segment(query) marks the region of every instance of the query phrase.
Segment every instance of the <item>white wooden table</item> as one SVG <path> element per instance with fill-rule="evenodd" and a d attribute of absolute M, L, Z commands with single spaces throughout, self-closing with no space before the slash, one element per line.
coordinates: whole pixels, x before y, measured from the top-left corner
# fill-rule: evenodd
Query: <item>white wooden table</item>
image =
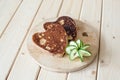
<path fill-rule="evenodd" d="M 0 0 L 0 80 L 120 80 L 120 19 L 120 0 Z M 100 43 L 98 54 L 99 52 L 99 54 L 96 59 L 91 65 L 86 68 L 76 72 L 70 73 L 60 73 L 52 72 L 45 70 L 38 65 L 34 59 L 30 56 L 26 47 L 26 43 L 27 39 L 30 29 L 36 25 L 40 22 L 46 19 L 61 16 L 63 15 L 67 15 L 80 20 L 95 27 L 97 29 Z"/>

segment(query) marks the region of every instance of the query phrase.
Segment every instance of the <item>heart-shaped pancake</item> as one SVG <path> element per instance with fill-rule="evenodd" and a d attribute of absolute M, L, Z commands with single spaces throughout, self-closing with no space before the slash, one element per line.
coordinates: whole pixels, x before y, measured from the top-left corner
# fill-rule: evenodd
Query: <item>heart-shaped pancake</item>
<path fill-rule="evenodd" d="M 40 47 L 41 47 L 46 50 L 54 54 L 60 54 L 61 56 L 64 55 L 66 46 L 67 46 L 67 35 L 65 30 L 61 25 L 57 23 L 54 23 L 50 26 L 52 26 L 52 28 L 45 31 L 46 32 L 35 33 L 33 36 L 33 41 Z"/>

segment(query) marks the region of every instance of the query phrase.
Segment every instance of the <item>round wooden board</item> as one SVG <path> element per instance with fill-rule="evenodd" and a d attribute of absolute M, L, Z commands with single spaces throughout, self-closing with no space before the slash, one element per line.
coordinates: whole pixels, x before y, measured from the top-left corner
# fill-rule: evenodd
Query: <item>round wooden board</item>
<path fill-rule="evenodd" d="M 32 40 L 32 35 L 37 32 L 43 32 L 45 31 L 43 27 L 43 24 L 46 22 L 51 22 L 56 20 L 58 18 L 53 18 L 55 19 L 49 19 L 42 22 L 33 28 L 30 32 L 27 43 L 28 50 L 31 56 L 38 62 L 41 67 L 51 71 L 64 72 L 70 72 L 77 71 L 83 68 L 84 68 L 90 64 L 95 58 L 98 51 L 98 38 L 96 30 L 91 26 L 87 25 L 87 24 L 77 20 L 75 20 L 77 27 L 76 25 L 77 29 L 77 39 L 81 39 L 84 43 L 92 45 L 87 49 L 92 53 L 92 56 L 88 57 L 86 57 L 84 58 L 84 62 L 81 62 L 80 59 L 76 59 L 72 61 L 70 60 L 68 55 L 66 55 L 63 57 L 58 57 L 51 55 L 52 54 L 47 51 L 41 48 L 35 44 Z M 87 34 L 87 35 L 85 34 L 86 32 Z M 84 37 L 83 35 L 84 33 Z"/>

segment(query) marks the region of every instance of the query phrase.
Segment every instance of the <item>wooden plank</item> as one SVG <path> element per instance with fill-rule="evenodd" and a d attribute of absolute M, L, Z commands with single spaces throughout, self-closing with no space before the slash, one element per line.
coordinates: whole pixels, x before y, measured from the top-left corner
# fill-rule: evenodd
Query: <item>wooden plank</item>
<path fill-rule="evenodd" d="M 15 13 L 19 7 L 22 2 L 22 0 L 11 0 L 13 1 L 9 0 L 4 0 L 0 1 L 0 12 L 1 10 L 0 15 L 0 37 L 1 37 L 3 32 L 13 17 Z"/>
<path fill-rule="evenodd" d="M 96 73 L 96 69 L 97 57 L 94 62 L 93 60 L 93 63 L 91 64 L 87 67 L 79 71 L 70 73 L 69 72 L 67 80 L 95 80 Z"/>
<path fill-rule="evenodd" d="M 58 16 L 60 16 L 65 15 L 70 16 L 74 18 L 78 18 L 79 17 L 79 13 L 81 8 L 82 2 L 82 0 L 74 0 L 76 1 L 70 0 L 64 0 L 63 3 L 62 7 L 61 8 L 60 12 Z M 38 75 L 38 80 L 66 80 L 67 78 L 67 73 L 60 73 L 47 71 L 43 69 L 42 71 L 41 69 L 39 76 Z M 77 9 L 75 8 L 78 7 Z M 66 12 L 67 11 L 69 12 Z"/>
<path fill-rule="evenodd" d="M 27 37 L 29 36 L 27 36 L 22 46 L 18 56 L 12 69 L 9 75 L 8 80 L 14 80 L 12 79 L 16 80 L 20 79 L 21 80 L 35 80 L 37 77 L 39 73 L 39 69 L 40 69 L 39 65 L 36 64 L 36 63 L 29 54 L 29 53 L 26 46 L 27 41 Z M 36 16 L 30 29 L 31 29 L 36 25 L 40 23 L 38 22 L 40 22 L 46 18 L 56 17 L 57 13 L 58 13 L 59 7 L 62 2 L 61 0 L 44 0 L 41 5 L 39 10 Z M 51 13 L 48 14 L 50 8 L 51 12 Z M 26 75 L 25 76 L 24 71 L 26 71 Z M 40 77 L 42 77 L 41 74 Z M 29 35 L 29 32 L 28 33 Z"/>
<path fill-rule="evenodd" d="M 97 33 L 99 37 L 100 26 L 100 22 L 101 10 L 101 4 L 102 4 L 101 0 L 94 0 L 92 1 L 88 0 L 84 0 L 83 2 L 82 9 L 80 17 L 80 21 L 81 20 L 86 23 L 92 26 L 96 29 L 98 33 Z M 67 80 L 95 80 L 96 78 L 97 63 L 97 58 L 93 63 L 86 68 L 82 70 L 77 72 L 69 73 L 68 78 Z"/>
<path fill-rule="evenodd" d="M 59 16 L 65 16 L 66 15 L 71 17 L 74 18 L 78 19 L 79 17 L 82 5 L 82 0 L 64 0 L 63 5 L 60 11 Z"/>
<path fill-rule="evenodd" d="M 42 69 L 41 68 L 40 77 L 39 75 L 38 80 L 66 80 L 67 74 L 65 73 L 61 73 L 53 72 Z"/>
<path fill-rule="evenodd" d="M 1 38 L 0 39 L 0 66 L 1 64 L 0 69 L 0 80 L 5 80 L 6 77 L 9 72 L 10 68 L 11 70 L 12 63 L 17 55 L 24 37 L 29 27 L 36 12 L 41 1 L 39 0 L 24 0 L 16 13 L 14 17 L 8 26 L 8 27 Z"/>
<path fill-rule="evenodd" d="M 101 42 L 100 53 L 100 57 L 98 69 L 98 76 L 97 80 L 120 80 L 120 63 L 119 61 L 120 57 L 119 59 L 120 53 L 120 34 L 119 36 L 120 28 L 120 23 L 119 21 L 120 17 L 119 13 L 120 15 L 120 8 L 119 10 L 120 4 L 120 0 L 104 0 L 103 3 L 103 11 L 102 22 L 101 37 Z"/>
<path fill-rule="evenodd" d="M 21 49 L 17 58 L 14 64 L 10 73 L 8 77 L 8 80 L 35 80 L 37 76 L 37 74 L 40 68 L 39 67 L 36 63 L 34 59 L 27 53 L 29 53 L 27 49 L 26 44 L 24 43 L 22 48 Z"/>
<path fill-rule="evenodd" d="M 59 9 L 60 6 L 62 2 L 62 0 L 44 0 L 42 5 L 41 6 L 37 16 L 33 24 L 34 26 L 37 25 L 42 21 L 46 19 L 57 17 L 57 16 Z M 49 14 L 48 15 L 48 13 L 49 13 Z"/>

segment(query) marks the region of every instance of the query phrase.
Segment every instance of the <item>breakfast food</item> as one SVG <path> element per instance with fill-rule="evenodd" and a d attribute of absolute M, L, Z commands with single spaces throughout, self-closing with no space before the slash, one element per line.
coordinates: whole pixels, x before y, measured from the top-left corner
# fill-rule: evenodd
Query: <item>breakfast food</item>
<path fill-rule="evenodd" d="M 54 23 L 58 23 L 63 26 L 68 36 L 68 40 L 75 40 L 75 39 L 77 35 L 76 26 L 75 21 L 71 18 L 67 16 L 64 16 L 60 17 L 56 20 L 58 21 L 52 22 L 46 22 L 44 25 L 44 29 L 46 30 L 52 28 L 51 24 L 52 25 Z"/>
<path fill-rule="evenodd" d="M 61 16 L 63 17 L 59 17 L 56 21 L 52 22 L 47 22 L 43 24 L 43 26 L 45 30 L 45 32 L 40 32 L 34 33 L 34 35 L 32 37 L 34 43 L 38 45 L 38 46 L 51 53 L 52 55 L 61 57 L 62 56 L 66 53 L 69 55 L 70 60 L 73 60 L 77 58 L 81 58 L 80 59 L 83 63 L 83 57 L 86 56 L 91 56 L 91 53 L 86 49 L 90 46 L 88 45 L 83 43 L 83 41 L 79 40 L 81 39 L 75 40 L 75 39 L 77 35 L 76 26 L 75 21 L 71 18 L 67 16 Z"/>
<path fill-rule="evenodd" d="M 53 28 L 52 24 L 57 23 L 55 22 L 47 22 L 43 24 L 45 30 L 47 30 Z"/>
<path fill-rule="evenodd" d="M 71 18 L 67 16 L 61 16 L 63 17 L 59 17 L 57 20 L 57 22 L 63 26 L 67 33 L 69 41 L 70 40 L 75 40 L 77 34 L 75 21 Z"/>
<path fill-rule="evenodd" d="M 54 55 L 56 55 L 63 56 L 65 52 L 65 49 L 67 45 L 67 36 L 66 32 L 63 27 L 59 24 L 58 23 L 54 23 L 50 25 L 54 28 L 51 28 L 47 30 L 45 31 L 47 32 L 35 33 L 33 36 L 33 40 L 37 45 L 50 52 Z"/>

